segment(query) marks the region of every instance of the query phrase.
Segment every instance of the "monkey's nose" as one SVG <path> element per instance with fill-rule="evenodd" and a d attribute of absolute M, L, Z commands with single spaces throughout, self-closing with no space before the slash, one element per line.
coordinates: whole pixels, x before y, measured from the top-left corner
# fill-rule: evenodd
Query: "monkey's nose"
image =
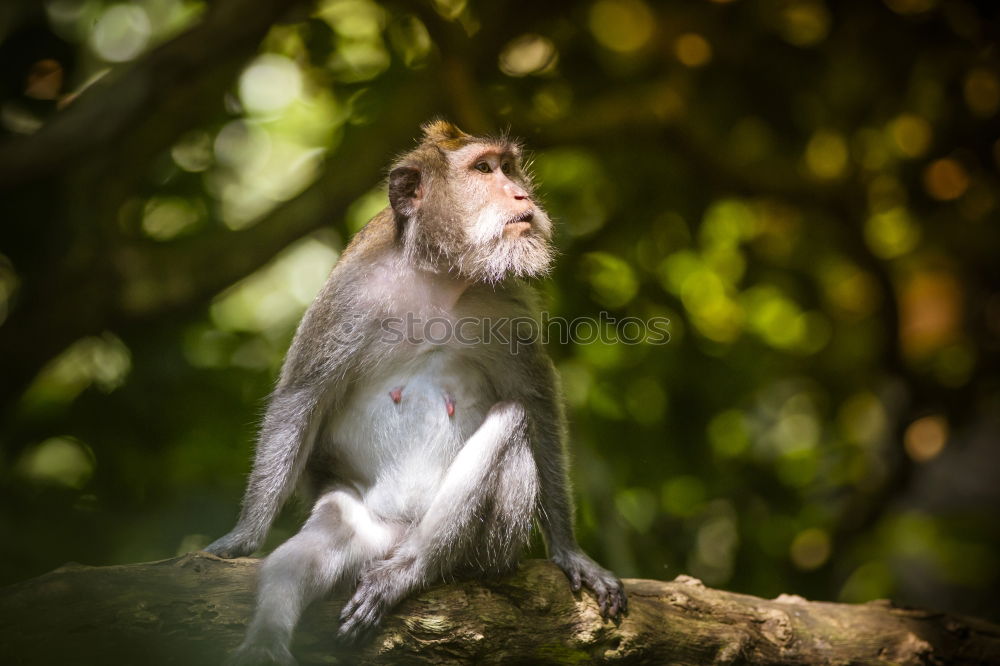
<path fill-rule="evenodd" d="M 529 196 L 525 190 L 513 182 L 504 183 L 504 190 L 507 195 L 512 197 L 516 200 L 525 200 L 529 198 Z"/>

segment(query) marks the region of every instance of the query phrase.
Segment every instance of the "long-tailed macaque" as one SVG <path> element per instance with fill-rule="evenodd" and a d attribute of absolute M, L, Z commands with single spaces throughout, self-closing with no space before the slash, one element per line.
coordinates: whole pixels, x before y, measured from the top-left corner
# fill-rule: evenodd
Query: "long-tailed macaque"
<path fill-rule="evenodd" d="M 342 612 L 339 634 L 352 640 L 372 628 L 405 596 L 445 577 L 504 573 L 514 567 L 537 519 L 551 558 L 566 574 L 574 592 L 584 585 L 594 592 L 604 617 L 616 618 L 627 606 L 621 581 L 584 554 L 575 541 L 565 446 L 566 432 L 556 375 L 550 360 L 536 340 L 470 335 L 471 330 L 504 330 L 497 323 L 534 316 L 534 292 L 525 280 L 546 274 L 552 259 L 550 219 L 537 202 L 521 161 L 521 147 L 506 138 L 475 138 L 443 120 L 426 124 L 420 144 L 395 162 L 388 177 L 389 205 L 353 238 L 299 327 L 266 410 L 238 524 L 205 550 L 226 558 L 247 555 L 260 547 L 280 507 L 299 484 L 313 507 L 300 532 L 272 552 L 262 564 L 256 613 L 235 659 L 239 663 L 294 663 L 289 647 L 293 629 L 305 606 L 340 584 L 357 586 Z M 411 330 L 399 336 L 404 321 Z"/>

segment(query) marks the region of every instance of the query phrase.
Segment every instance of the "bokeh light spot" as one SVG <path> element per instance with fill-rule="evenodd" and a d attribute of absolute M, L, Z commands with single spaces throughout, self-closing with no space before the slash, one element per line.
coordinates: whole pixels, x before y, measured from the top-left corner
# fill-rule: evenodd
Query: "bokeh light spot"
<path fill-rule="evenodd" d="M 195 131 L 187 134 L 171 148 L 171 155 L 175 163 L 182 169 L 189 172 L 203 172 L 211 166 L 213 158 L 212 145 L 212 137 L 205 131 Z"/>
<path fill-rule="evenodd" d="M 626 406 L 631 416 L 636 422 L 644 424 L 653 424 L 662 420 L 667 402 L 667 396 L 658 380 L 650 377 L 640 377 L 631 383 L 626 395 Z"/>
<path fill-rule="evenodd" d="M 424 63 L 433 46 L 430 35 L 424 23 L 414 16 L 409 16 L 401 19 L 391 24 L 389 32 L 393 45 L 400 54 L 406 66 L 412 68 L 420 68 Z"/>
<path fill-rule="evenodd" d="M 558 53 L 552 41 L 545 37 L 535 34 L 526 34 L 517 38 L 505 46 L 499 57 L 499 67 L 507 76 L 519 77 L 551 71 L 554 67 L 558 59 Z"/>
<path fill-rule="evenodd" d="M 639 533 L 647 533 L 652 524 L 657 512 L 657 505 L 653 494 L 645 488 L 631 488 L 619 492 L 615 499 L 616 508 L 623 518 Z"/>
<path fill-rule="evenodd" d="M 686 66 L 694 68 L 703 66 L 709 63 L 712 58 L 712 49 L 710 44 L 702 35 L 695 33 L 686 33 L 679 36 L 675 42 L 674 47 L 675 54 L 679 61 Z"/>
<path fill-rule="evenodd" d="M 956 340 L 960 334 L 963 311 L 964 296 L 960 282 L 949 272 L 944 270 L 931 270 L 917 272 L 909 276 L 902 285 L 899 297 L 899 324 L 901 344 L 907 357 L 913 359 L 922 359 Z"/>
<path fill-rule="evenodd" d="M 702 507 L 706 498 L 706 487 L 700 478 L 688 475 L 674 477 L 662 485 L 662 503 L 665 510 L 674 515 L 682 517 L 689 517 L 695 515 Z"/>
<path fill-rule="evenodd" d="M 857 320 L 871 315 L 881 303 L 882 295 L 874 278 L 868 273 L 845 261 L 834 261 L 823 267 L 820 274 L 825 298 L 834 309 L 834 314 L 844 319 Z"/>
<path fill-rule="evenodd" d="M 828 560 L 831 553 L 831 541 L 827 532 L 818 528 L 809 528 L 797 534 L 790 545 L 789 554 L 793 563 L 797 568 L 807 571 L 817 569 Z"/>
<path fill-rule="evenodd" d="M 106 393 L 110 393 L 124 384 L 132 366 L 131 351 L 119 338 L 110 333 L 79 339 L 49 363 L 41 372 L 29 388 L 24 399 L 27 404 L 54 403 L 69 403 L 88 387 L 93 386 Z"/>
<path fill-rule="evenodd" d="M 851 396 L 841 405 L 838 415 L 838 424 L 845 437 L 848 441 L 868 447 L 874 446 L 886 435 L 888 428 L 888 418 L 885 408 L 877 396 L 870 392 L 861 392 Z"/>
<path fill-rule="evenodd" d="M 923 175 L 924 185 L 927 191 L 933 198 L 944 201 L 959 198 L 968 189 L 970 182 L 969 176 L 962 164 L 951 158 L 942 158 L 931 163 L 925 170 Z"/>
<path fill-rule="evenodd" d="M 708 438 L 715 452 L 724 457 L 736 457 L 745 452 L 749 447 L 750 441 L 746 418 L 742 411 L 734 409 L 722 412 L 714 416 L 709 423 L 707 430 Z"/>
<path fill-rule="evenodd" d="M 178 197 L 157 197 L 149 200 L 145 206 L 142 224 L 144 233 L 155 240 L 164 241 L 174 238 L 196 225 L 200 218 L 200 212 L 188 200 Z"/>
<path fill-rule="evenodd" d="M 848 153 L 847 146 L 842 136 L 832 131 L 818 131 L 813 135 L 808 143 L 805 156 L 806 163 L 811 172 L 821 179 L 835 179 L 842 175 L 847 165 Z"/>
<path fill-rule="evenodd" d="M 697 329 L 706 337 L 717 342 L 727 343 L 733 341 L 741 332 L 744 315 L 742 308 L 728 294 L 725 284 L 715 272 L 706 268 L 702 268 L 690 274 L 681 285 L 680 294 L 683 303 L 692 316 L 692 320 Z"/>
<path fill-rule="evenodd" d="M 892 121 L 889 126 L 889 133 L 895 147 L 902 156 L 913 158 L 923 155 L 929 148 L 932 136 L 932 129 L 927 120 L 920 116 L 912 114 L 902 114 Z"/>
<path fill-rule="evenodd" d="M 920 229 L 903 207 L 896 207 L 884 212 L 873 215 L 868 218 L 864 231 L 866 240 L 869 246 L 876 255 L 884 259 L 890 259 L 903 255 L 916 247 L 921 235 Z"/>
<path fill-rule="evenodd" d="M 78 489 L 86 485 L 94 470 L 94 460 L 92 452 L 77 440 L 70 437 L 49 438 L 26 451 L 17 463 L 17 471 L 23 477 L 37 482 L 50 483 Z"/>
<path fill-rule="evenodd" d="M 805 343 L 807 336 L 807 321 L 798 305 L 775 288 L 769 285 L 760 285 L 747 290 L 741 298 L 751 329 L 770 346 L 781 349 L 793 349 Z"/>
<path fill-rule="evenodd" d="M 309 237 L 291 246 L 265 267 L 245 278 L 216 298 L 210 309 L 212 321 L 222 331 L 249 331 L 288 330 L 294 326 L 325 281 L 338 256 L 337 252 L 316 237 Z"/>
<path fill-rule="evenodd" d="M 639 50 L 649 42 L 653 34 L 655 25 L 655 16 L 646 4 L 638 0 L 600 0 L 591 7 L 589 22 L 590 29 L 598 42 L 610 50 L 622 53 L 631 53 Z"/>
<path fill-rule="evenodd" d="M 244 106 L 250 113 L 263 114 L 272 114 L 282 110 L 298 98 L 302 90 L 302 75 L 297 65 L 288 58 L 277 54 L 269 53 L 258 57 L 241 74 L 239 82 L 239 96 Z"/>
<path fill-rule="evenodd" d="M 573 94 L 572 89 L 563 83 L 556 83 L 539 89 L 534 95 L 532 99 L 535 114 L 543 120 L 552 121 L 566 116 L 572 110 Z"/>
<path fill-rule="evenodd" d="M 736 553 L 739 543 L 739 535 L 732 507 L 727 503 L 718 505 L 721 514 L 708 518 L 698 530 L 694 550 L 689 558 L 688 567 L 692 574 L 701 579 L 708 585 L 720 585 L 731 577 Z M 713 508 L 716 503 L 712 503 Z"/>
<path fill-rule="evenodd" d="M 367 224 L 371 219 L 388 205 L 388 196 L 384 188 L 380 186 L 371 190 L 360 197 L 350 205 L 345 215 L 348 227 L 351 232 L 357 232 Z"/>
<path fill-rule="evenodd" d="M 467 5 L 467 0 L 434 0 L 433 3 L 435 8 L 441 16 L 449 20 L 453 20 L 458 17 L 464 12 Z"/>
<path fill-rule="evenodd" d="M 628 262 L 607 252 L 592 252 L 584 255 L 581 260 L 581 266 L 586 275 L 588 280 L 592 287 L 595 300 L 608 307 L 619 307 L 631 301 L 638 292 L 639 284 L 634 271 Z"/>
<path fill-rule="evenodd" d="M 893 590 L 895 580 L 891 569 L 884 563 L 880 561 L 873 561 L 858 567 L 847 579 L 840 591 L 840 600 L 849 603 L 861 603 L 890 596 Z"/>
<path fill-rule="evenodd" d="M 914 461 L 922 463 L 937 457 L 943 450 L 948 440 L 948 424 L 942 415 L 930 415 L 916 420 L 908 426 L 904 434 L 904 447 L 906 452 Z"/>
<path fill-rule="evenodd" d="M 255 168 L 268 159 L 271 148 L 270 135 L 256 124 L 240 120 L 233 120 L 226 124 L 218 133 L 213 144 L 215 159 L 222 164 L 235 169 L 246 170 Z"/>
<path fill-rule="evenodd" d="M 820 0 L 794 0 L 785 4 L 780 16 L 780 33 L 784 39 L 795 46 L 806 47 L 814 45 L 824 40 L 828 33 L 830 25 L 830 12 Z"/>
<path fill-rule="evenodd" d="M 699 233 L 702 244 L 706 246 L 717 245 L 736 245 L 749 238 L 754 234 L 758 221 L 753 209 L 744 202 L 738 199 L 721 199 L 712 203 L 705 212 Z"/>
<path fill-rule="evenodd" d="M 130 4 L 115 4 L 107 7 L 98 19 L 90 36 L 91 47 L 101 58 L 109 62 L 123 62 L 131 60 L 140 54 L 148 44 L 152 31 L 150 21 L 145 9 L 138 5 Z"/>

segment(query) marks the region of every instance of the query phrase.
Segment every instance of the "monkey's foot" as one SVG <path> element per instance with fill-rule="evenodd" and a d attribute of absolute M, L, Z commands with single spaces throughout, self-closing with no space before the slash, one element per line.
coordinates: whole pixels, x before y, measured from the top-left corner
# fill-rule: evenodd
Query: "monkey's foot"
<path fill-rule="evenodd" d="M 592 590 L 596 596 L 602 617 L 606 619 L 619 620 L 622 614 L 627 612 L 627 598 L 621 581 L 612 573 L 597 564 L 581 551 L 570 551 L 552 555 L 552 559 L 564 572 L 569 579 L 573 591 L 578 593 L 583 585 Z"/>
<path fill-rule="evenodd" d="M 224 559 L 230 559 L 245 556 L 250 554 L 256 550 L 258 544 L 252 542 L 252 540 L 239 533 L 234 532 L 230 532 L 204 548 L 204 551 Z"/>
<path fill-rule="evenodd" d="M 339 637 L 346 643 L 354 643 L 359 641 L 368 634 L 380 623 L 388 608 L 388 595 L 384 585 L 366 585 L 362 582 L 355 593 L 342 610 L 340 617 Z"/>
<path fill-rule="evenodd" d="M 244 642 L 237 650 L 228 657 L 224 663 L 225 666 L 297 666 L 297 662 L 287 647 L 283 645 L 264 645 L 255 643 L 251 644 Z"/>
<path fill-rule="evenodd" d="M 414 588 L 415 576 L 414 560 L 398 556 L 377 562 L 368 568 L 361 574 L 358 585 L 352 598 L 346 603 L 341 612 L 338 634 L 342 640 L 348 643 L 357 642 L 371 632 L 382 620 L 386 613 Z"/>

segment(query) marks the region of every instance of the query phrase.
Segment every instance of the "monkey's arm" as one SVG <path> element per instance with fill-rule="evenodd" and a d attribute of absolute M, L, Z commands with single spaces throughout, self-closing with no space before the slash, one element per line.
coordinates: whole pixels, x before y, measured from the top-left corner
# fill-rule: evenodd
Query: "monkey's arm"
<path fill-rule="evenodd" d="M 321 293 L 303 318 L 284 363 L 278 385 L 270 397 L 258 440 L 253 463 L 237 524 L 231 532 L 209 545 L 205 550 L 224 558 L 245 556 L 260 547 L 281 507 L 292 493 L 308 459 L 326 410 L 336 399 L 344 378 L 357 352 L 357 337 L 351 335 L 352 313 L 342 305 L 345 300 L 339 292 L 344 272 L 338 263 Z"/>
<path fill-rule="evenodd" d="M 615 618 L 627 610 L 627 599 L 621 581 L 611 572 L 600 566 L 584 553 L 577 543 L 574 532 L 573 506 L 568 475 L 565 419 L 556 373 L 550 359 L 538 349 L 534 349 L 530 361 L 534 374 L 541 374 L 540 380 L 533 384 L 540 387 L 538 393 L 525 399 L 525 404 L 530 405 L 529 416 L 532 445 L 540 480 L 539 523 L 550 557 L 566 574 L 574 591 L 579 591 L 584 584 L 596 594 L 603 616 Z"/>
<path fill-rule="evenodd" d="M 255 552 L 263 542 L 278 512 L 291 493 L 307 459 L 316 433 L 322 390 L 317 387 L 285 387 L 279 386 L 270 399 L 259 437 L 254 461 L 243 500 L 239 520 L 232 531 L 206 547 L 206 551 L 225 558 L 239 557 Z"/>

